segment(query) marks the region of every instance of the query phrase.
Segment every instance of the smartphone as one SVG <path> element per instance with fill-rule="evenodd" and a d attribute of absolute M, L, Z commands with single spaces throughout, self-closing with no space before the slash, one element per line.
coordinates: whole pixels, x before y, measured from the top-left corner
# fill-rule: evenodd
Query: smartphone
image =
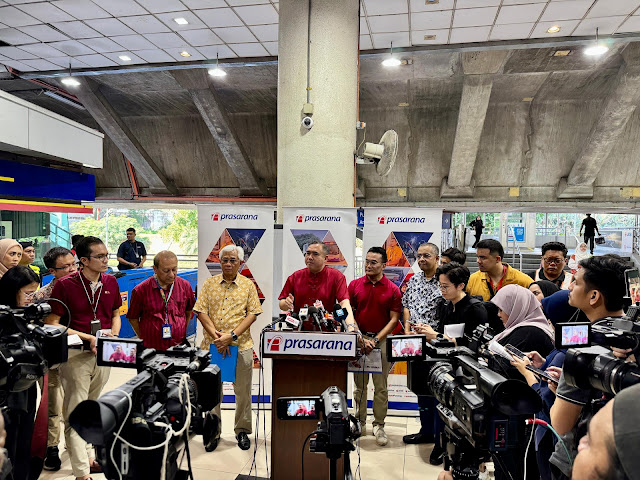
<path fill-rule="evenodd" d="M 521 359 L 527 358 L 525 354 L 510 344 L 505 345 L 505 350 L 509 353 Z"/>
<path fill-rule="evenodd" d="M 281 420 L 317 420 L 319 416 L 320 397 L 305 397 L 279 397 L 276 404 L 277 418 Z"/>
<path fill-rule="evenodd" d="M 544 371 L 536 368 L 528 364 L 525 368 L 530 371 L 534 373 L 535 375 L 553 383 L 557 385 L 558 385 L 558 379 L 557 379 L 551 375 Z"/>

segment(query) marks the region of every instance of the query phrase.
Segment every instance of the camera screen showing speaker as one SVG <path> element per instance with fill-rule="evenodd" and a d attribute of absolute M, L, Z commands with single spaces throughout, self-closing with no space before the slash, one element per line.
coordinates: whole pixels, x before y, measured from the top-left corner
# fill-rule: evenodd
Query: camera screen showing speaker
<path fill-rule="evenodd" d="M 97 364 L 101 366 L 112 366 L 124 368 L 136 368 L 137 364 L 137 359 L 143 348 L 142 340 L 136 339 L 127 339 L 101 336 L 97 338 Z"/>
<path fill-rule="evenodd" d="M 625 278 L 627 286 L 628 291 L 628 295 L 631 299 L 632 303 L 640 302 L 640 271 L 636 268 L 632 269 L 625 270 Z"/>
<path fill-rule="evenodd" d="M 319 418 L 319 409 L 318 409 L 320 398 L 318 397 L 282 397 L 277 399 L 277 417 L 281 420 L 315 420 Z"/>
<path fill-rule="evenodd" d="M 556 348 L 561 349 L 581 347 L 587 347 L 591 345 L 591 330 L 589 322 L 582 322 L 578 323 L 560 323 L 556 325 L 556 338 L 555 340 Z"/>
<path fill-rule="evenodd" d="M 390 362 L 397 361 L 403 361 L 424 359 L 426 355 L 425 347 L 426 343 L 426 335 L 396 335 L 387 337 L 387 357 Z"/>

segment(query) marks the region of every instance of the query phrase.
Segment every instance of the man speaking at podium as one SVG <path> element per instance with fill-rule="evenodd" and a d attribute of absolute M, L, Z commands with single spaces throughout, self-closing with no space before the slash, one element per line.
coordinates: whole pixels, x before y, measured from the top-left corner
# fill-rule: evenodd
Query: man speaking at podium
<path fill-rule="evenodd" d="M 331 310 L 336 301 L 348 314 L 346 320 L 349 332 L 357 330 L 351 307 L 345 278 L 343 274 L 337 270 L 326 266 L 327 258 L 329 254 L 329 247 L 320 241 L 316 241 L 309 244 L 305 253 L 305 263 L 307 268 L 296 271 L 289 276 L 279 296 L 279 306 L 281 310 L 291 310 L 297 312 L 306 305 L 313 306 L 316 300 L 321 301 L 326 309 Z"/>

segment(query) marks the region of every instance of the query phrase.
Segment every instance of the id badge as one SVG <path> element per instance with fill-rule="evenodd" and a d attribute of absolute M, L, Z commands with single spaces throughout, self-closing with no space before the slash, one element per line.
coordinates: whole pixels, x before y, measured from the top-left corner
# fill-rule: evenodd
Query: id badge
<path fill-rule="evenodd" d="M 101 328 L 101 324 L 100 320 L 96 319 L 94 319 L 91 323 L 90 328 L 91 326 L 91 335 L 95 336 L 97 333 Z"/>
<path fill-rule="evenodd" d="M 170 324 L 163 324 L 162 329 L 162 338 L 165 339 L 171 339 L 172 337 L 172 325 Z"/>

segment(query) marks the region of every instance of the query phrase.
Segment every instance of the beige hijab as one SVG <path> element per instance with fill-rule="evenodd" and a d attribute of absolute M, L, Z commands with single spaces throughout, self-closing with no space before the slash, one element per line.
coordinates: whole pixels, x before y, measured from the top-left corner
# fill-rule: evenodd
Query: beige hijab
<path fill-rule="evenodd" d="M 7 252 L 12 248 L 16 246 L 22 248 L 16 240 L 6 238 L 0 240 L 0 278 L 9 270 L 2 262 Z"/>

